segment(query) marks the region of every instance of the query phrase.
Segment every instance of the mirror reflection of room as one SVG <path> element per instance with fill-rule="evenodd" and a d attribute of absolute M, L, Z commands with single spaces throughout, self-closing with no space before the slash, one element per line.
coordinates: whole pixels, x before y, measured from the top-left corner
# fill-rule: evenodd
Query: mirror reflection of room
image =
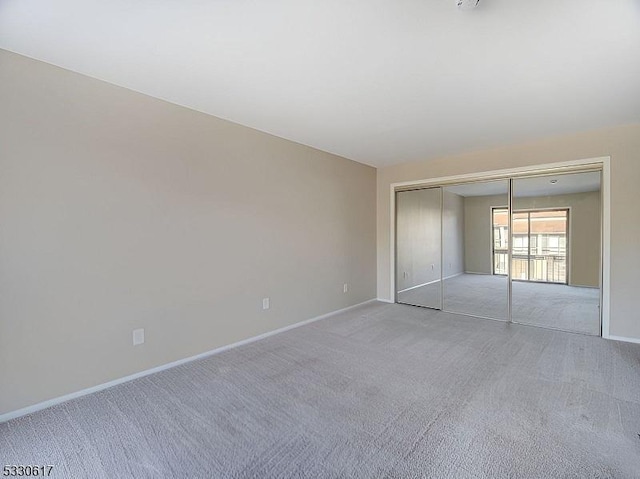
<path fill-rule="evenodd" d="M 397 246 L 396 271 L 397 301 L 406 304 L 441 309 L 441 194 L 441 187 L 398 192 L 396 196 L 396 240 Z"/>
<path fill-rule="evenodd" d="M 512 219 L 509 215 L 509 180 L 482 181 L 402 192 L 397 193 L 397 302 L 440 309 L 450 312 L 596 335 L 600 335 L 601 224 L 600 171 L 512 179 Z M 508 291 L 511 277 L 511 297 Z"/>
<path fill-rule="evenodd" d="M 513 192 L 512 319 L 515 322 L 595 335 L 600 335 L 601 224 L 600 171 L 518 179 L 513 181 Z M 494 211 L 495 218 L 503 213 Z"/>
<path fill-rule="evenodd" d="M 500 180 L 448 186 L 444 188 L 443 201 L 443 253 L 444 259 L 443 310 L 493 319 L 508 320 L 508 240 L 509 234 L 507 209 L 508 201 L 508 180 Z M 500 214 L 494 215 L 495 210 L 499 208 Z M 496 229 L 495 220 L 500 222 Z M 495 230 L 492 234 L 492 226 Z"/>

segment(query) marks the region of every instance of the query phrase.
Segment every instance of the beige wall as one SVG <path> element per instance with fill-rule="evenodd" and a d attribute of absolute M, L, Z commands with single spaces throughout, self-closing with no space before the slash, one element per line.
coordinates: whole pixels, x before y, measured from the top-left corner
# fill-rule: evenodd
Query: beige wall
<path fill-rule="evenodd" d="M 29 59 L 0 50 L 0 330 L 0 414 L 196 354 L 375 297 L 375 169 Z M 132 347 L 132 329 L 144 327 L 146 344 Z M 262 312 L 262 297 L 271 297 L 271 309 Z M 349 293 L 343 294 L 343 283 L 350 283 Z"/>
<path fill-rule="evenodd" d="M 551 138 L 530 143 L 468 153 L 454 156 L 378 169 L 377 221 L 378 241 L 378 298 L 390 300 L 390 183 L 417 180 L 472 173 L 605 156 L 611 156 L 611 283 L 610 334 L 624 337 L 640 339 L 640 315 L 637 303 L 637 292 L 640 288 L 640 250 L 638 246 L 640 235 L 640 210 L 636 207 L 640 202 L 640 123 L 602 130 Z"/>
<path fill-rule="evenodd" d="M 396 199 L 396 232 L 397 250 L 396 265 L 398 273 L 397 284 L 398 291 L 440 280 L 441 273 L 446 277 L 464 272 L 464 198 L 454 193 L 435 188 L 425 189 L 398 192 Z M 441 270 L 441 257 L 444 261 Z M 441 230 L 443 235 L 441 242 Z"/>
<path fill-rule="evenodd" d="M 465 221 L 465 271 L 471 273 L 492 274 L 492 234 L 491 230 L 492 226 L 491 207 L 507 206 L 508 200 L 508 195 L 491 195 L 493 196 L 470 197 L 466 197 L 464 201 Z"/>
<path fill-rule="evenodd" d="M 569 284 L 579 286 L 600 287 L 600 222 L 601 217 L 600 192 L 583 193 L 538 197 L 514 198 L 514 209 L 557 208 L 570 208 L 569 233 Z M 491 207 L 506 206 L 507 202 L 504 195 L 497 196 L 465 197 L 465 233 L 466 271 L 488 274 L 492 274 L 491 243 Z"/>
<path fill-rule="evenodd" d="M 397 284 L 398 291 L 439 280 L 441 271 L 441 241 L 440 237 L 441 225 L 441 189 L 423 189 L 397 193 L 397 218 L 397 269 L 398 273 Z"/>
<path fill-rule="evenodd" d="M 465 221 L 464 198 L 457 194 L 445 190 L 443 192 L 443 256 L 444 260 L 443 271 L 443 276 L 446 278 L 464 272 L 465 258 Z"/>

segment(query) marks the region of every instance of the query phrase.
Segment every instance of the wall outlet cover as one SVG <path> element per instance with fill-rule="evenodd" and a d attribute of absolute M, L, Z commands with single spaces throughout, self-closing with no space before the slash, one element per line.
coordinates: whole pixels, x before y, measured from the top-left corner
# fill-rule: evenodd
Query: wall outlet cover
<path fill-rule="evenodd" d="M 133 330 L 133 344 L 134 346 L 138 345 L 143 344 L 145 340 L 144 335 L 144 329 L 140 328 L 142 329 L 139 329 Z"/>

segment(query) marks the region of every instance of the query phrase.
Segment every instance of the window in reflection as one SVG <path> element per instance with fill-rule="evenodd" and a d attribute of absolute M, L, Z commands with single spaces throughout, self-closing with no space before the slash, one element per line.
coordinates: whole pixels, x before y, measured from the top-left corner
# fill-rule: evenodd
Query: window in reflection
<path fill-rule="evenodd" d="M 505 208 L 492 208 L 493 228 L 493 274 L 500 275 L 508 275 L 508 239 L 509 235 L 508 222 L 508 210 Z"/>
<path fill-rule="evenodd" d="M 512 275 L 514 280 L 558 283 L 567 284 L 567 253 L 568 209 L 557 210 L 534 210 L 523 212 L 514 212 L 513 219 L 513 246 L 512 255 L 513 271 Z M 508 219 L 507 210 L 503 208 L 493 208 L 493 236 L 494 274 L 507 275 L 508 253 Z"/>
<path fill-rule="evenodd" d="M 513 322 L 591 334 L 600 334 L 600 307 L 601 213 L 600 172 L 593 171 L 513 179 L 512 279 L 511 316 Z"/>

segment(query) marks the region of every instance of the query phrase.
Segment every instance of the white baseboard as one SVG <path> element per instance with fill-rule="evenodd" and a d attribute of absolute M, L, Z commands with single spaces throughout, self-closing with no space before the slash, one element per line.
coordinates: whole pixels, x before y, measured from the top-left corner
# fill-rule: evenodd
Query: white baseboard
<path fill-rule="evenodd" d="M 367 301 L 328 313 L 268 332 L 208 351 L 186 358 L 175 361 L 136 373 L 85 389 L 48 400 L 23 408 L 0 415 L 0 423 L 36 412 L 67 401 L 93 393 L 127 382 L 165 370 L 190 362 L 204 358 L 281 333 L 317 321 L 324 319 L 379 300 L 372 299 Z"/>
<path fill-rule="evenodd" d="M 638 338 L 633 338 L 610 335 L 609 336 L 604 339 L 606 339 L 624 342 L 640 344 L 640 339 Z"/>
<path fill-rule="evenodd" d="M 444 281 L 445 280 L 465 274 L 464 272 L 460 272 L 444 277 Z"/>
<path fill-rule="evenodd" d="M 394 304 L 396 303 L 392 300 L 380 298 L 377 298 L 376 301 L 392 304 Z"/>
<path fill-rule="evenodd" d="M 435 283 L 441 281 L 438 279 L 432 281 L 420 284 L 407 288 L 398 291 L 398 293 L 400 293 L 423 287 L 424 286 Z"/>
<path fill-rule="evenodd" d="M 430 284 L 439 283 L 441 279 L 437 279 L 432 281 L 424 283 L 414 286 L 398 291 L 398 293 L 400 293 L 419 288 Z M 445 280 L 464 274 L 464 273 L 460 272 L 444 277 L 444 281 Z"/>

